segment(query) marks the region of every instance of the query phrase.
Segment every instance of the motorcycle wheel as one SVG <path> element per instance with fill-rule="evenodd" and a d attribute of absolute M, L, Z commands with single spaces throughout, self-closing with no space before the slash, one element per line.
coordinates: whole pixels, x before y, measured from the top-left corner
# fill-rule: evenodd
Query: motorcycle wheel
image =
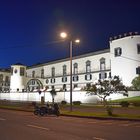
<path fill-rule="evenodd" d="M 42 111 L 40 111 L 40 115 L 43 116 L 44 116 L 45 113 Z"/>
<path fill-rule="evenodd" d="M 36 109 L 34 112 L 34 115 L 38 115 L 39 113 L 38 109 L 37 111 Z"/>

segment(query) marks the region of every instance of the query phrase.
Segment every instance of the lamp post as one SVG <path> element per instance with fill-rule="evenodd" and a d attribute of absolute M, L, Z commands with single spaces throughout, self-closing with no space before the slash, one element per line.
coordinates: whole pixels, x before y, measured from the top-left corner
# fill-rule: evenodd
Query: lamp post
<path fill-rule="evenodd" d="M 70 45 L 69 43 L 70 51 L 70 111 L 72 111 L 72 52 L 73 44 L 73 40 L 70 40 Z M 67 33 L 63 32 L 61 34 L 60 32 L 60 36 L 64 39 L 67 38 Z M 81 40 L 77 39 L 76 38 L 75 43 L 80 43 L 80 41 Z"/>

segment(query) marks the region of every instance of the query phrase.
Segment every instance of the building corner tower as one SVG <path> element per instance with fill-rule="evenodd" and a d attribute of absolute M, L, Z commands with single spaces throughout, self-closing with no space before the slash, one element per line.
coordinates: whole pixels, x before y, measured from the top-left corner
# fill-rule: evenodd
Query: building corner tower
<path fill-rule="evenodd" d="M 11 66 L 11 75 L 10 88 L 10 92 L 23 92 L 25 88 L 26 76 L 26 66 L 23 65 L 19 63 L 16 64 L 12 65 Z"/>

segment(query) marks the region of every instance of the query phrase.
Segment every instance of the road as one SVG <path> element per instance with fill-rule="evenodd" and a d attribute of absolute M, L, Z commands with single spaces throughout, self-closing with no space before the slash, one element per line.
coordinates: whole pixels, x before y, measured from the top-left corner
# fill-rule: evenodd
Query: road
<path fill-rule="evenodd" d="M 88 119 L 82 118 L 66 117 L 62 116 L 58 117 L 52 116 L 47 116 L 43 117 L 35 116 L 30 112 L 15 111 L 7 110 L 0 109 L 0 140 L 139 140 L 140 138 L 140 122 L 124 121 L 108 120 L 104 120 Z"/>

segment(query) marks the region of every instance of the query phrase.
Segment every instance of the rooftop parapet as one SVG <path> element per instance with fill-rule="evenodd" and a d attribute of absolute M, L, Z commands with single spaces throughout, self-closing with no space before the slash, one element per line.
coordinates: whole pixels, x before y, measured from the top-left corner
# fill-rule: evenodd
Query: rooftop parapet
<path fill-rule="evenodd" d="M 121 34 L 117 36 L 111 37 L 108 39 L 111 41 L 122 38 L 130 36 L 138 35 L 140 33 L 136 32 L 131 32 L 127 33 Z"/>

